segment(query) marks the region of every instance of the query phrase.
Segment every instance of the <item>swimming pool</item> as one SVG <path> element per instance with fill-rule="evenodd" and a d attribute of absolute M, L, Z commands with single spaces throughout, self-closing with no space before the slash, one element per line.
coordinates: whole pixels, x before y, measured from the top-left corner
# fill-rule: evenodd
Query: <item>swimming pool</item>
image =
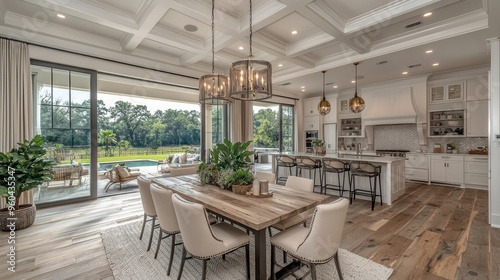
<path fill-rule="evenodd" d="M 128 167 L 138 167 L 153 166 L 157 166 L 158 161 L 152 160 L 133 160 L 129 161 L 123 161 L 109 162 L 105 162 L 99 163 L 99 166 L 98 171 L 105 171 L 106 169 L 110 169 L 117 164 L 123 163 Z"/>

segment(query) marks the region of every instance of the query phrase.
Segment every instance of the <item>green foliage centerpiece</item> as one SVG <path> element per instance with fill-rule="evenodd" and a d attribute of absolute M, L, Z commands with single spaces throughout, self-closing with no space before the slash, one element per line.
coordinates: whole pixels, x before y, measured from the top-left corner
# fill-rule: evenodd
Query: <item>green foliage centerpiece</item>
<path fill-rule="evenodd" d="M 36 135 L 33 139 L 29 141 L 25 139 L 22 143 L 18 143 L 19 147 L 13 149 L 9 152 L 5 153 L 0 153 L 0 196 L 5 197 L 7 207 L 0 210 L 0 229 L 5 230 L 11 230 L 8 226 L 12 224 L 8 218 L 16 218 L 14 225 L 16 230 L 28 227 L 35 221 L 35 205 L 20 205 L 19 203 L 21 194 L 26 191 L 33 189 L 37 187 L 44 182 L 52 179 L 53 173 L 52 167 L 56 164 L 52 160 L 45 158 L 46 150 L 42 147 L 43 141 L 40 135 Z M 28 217 L 24 217 L 22 213 L 28 213 Z"/>
<path fill-rule="evenodd" d="M 242 185 L 240 184 L 250 185 L 250 189 L 253 181 L 253 175 L 250 171 L 253 161 L 254 152 L 247 150 L 252 141 L 231 143 L 228 139 L 224 139 L 224 142 L 216 145 L 212 150 L 210 154 L 210 163 L 206 163 L 202 162 L 199 166 L 198 171 L 200 182 L 203 184 L 208 184 L 217 185 L 223 189 L 231 190 L 236 185 Z"/>
<path fill-rule="evenodd" d="M 314 151 L 317 155 L 325 155 L 326 153 L 325 143 L 324 140 L 320 139 L 316 139 L 312 140 L 312 143 Z"/>

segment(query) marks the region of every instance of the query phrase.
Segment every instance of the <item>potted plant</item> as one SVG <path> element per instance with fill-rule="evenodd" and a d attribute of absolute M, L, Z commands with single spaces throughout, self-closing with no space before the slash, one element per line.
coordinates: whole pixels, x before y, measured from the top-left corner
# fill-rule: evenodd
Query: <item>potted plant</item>
<path fill-rule="evenodd" d="M 224 142 L 216 145 L 210 152 L 210 163 L 200 163 L 198 169 L 199 179 L 202 184 L 210 184 L 217 185 L 223 189 L 231 190 L 231 184 L 229 184 L 228 179 L 236 171 L 240 169 L 249 170 L 253 163 L 253 158 L 254 152 L 246 149 L 250 145 L 251 141 L 233 143 L 227 139 L 224 139 Z"/>
<path fill-rule="evenodd" d="M 318 139 L 314 139 L 312 142 L 313 147 L 314 151 L 317 155 L 324 155 L 326 153 L 325 144 L 324 140 Z"/>
<path fill-rule="evenodd" d="M 253 174 L 249 171 L 244 169 L 239 169 L 235 171 L 226 179 L 226 181 L 231 187 L 233 192 L 239 194 L 245 195 L 253 186 L 253 182 L 254 178 Z"/>
<path fill-rule="evenodd" d="M 13 149 L 9 152 L 5 153 L 0 153 L 0 195 L 5 198 L 7 207 L 0 210 L 0 230 L 11 230 L 15 227 L 16 230 L 26 228 L 32 225 L 35 219 L 36 211 L 35 205 L 20 205 L 19 200 L 22 193 L 35 188 L 47 181 L 52 179 L 53 173 L 52 167 L 56 164 L 52 160 L 45 158 L 46 150 L 42 147 L 43 141 L 40 135 L 36 135 L 33 139 L 29 141 L 25 139 L 22 143 L 18 143 L 19 147 Z"/>

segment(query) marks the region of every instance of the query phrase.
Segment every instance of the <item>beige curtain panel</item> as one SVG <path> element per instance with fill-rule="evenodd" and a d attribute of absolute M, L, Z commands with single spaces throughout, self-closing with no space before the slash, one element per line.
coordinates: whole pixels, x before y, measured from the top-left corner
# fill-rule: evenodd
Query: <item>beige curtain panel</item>
<path fill-rule="evenodd" d="M 24 139 L 31 139 L 33 136 L 33 99 L 31 87 L 31 81 L 30 58 L 27 44 L 6 39 L 0 38 L 0 152 L 8 152 Z M 33 204 L 33 198 L 32 191 L 24 193 L 21 198 L 21 204 Z M 5 202 L 2 198 L 0 201 L 0 209 L 4 207 Z"/>

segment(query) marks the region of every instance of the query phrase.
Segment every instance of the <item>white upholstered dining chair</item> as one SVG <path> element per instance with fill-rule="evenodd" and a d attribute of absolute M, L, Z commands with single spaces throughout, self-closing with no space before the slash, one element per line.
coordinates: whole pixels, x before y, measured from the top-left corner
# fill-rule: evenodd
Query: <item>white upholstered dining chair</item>
<path fill-rule="evenodd" d="M 140 240 L 142 240 L 143 235 L 146 223 L 146 222 L 151 221 L 151 229 L 149 242 L 148 246 L 147 251 L 149 251 L 151 247 L 154 231 L 156 224 L 156 219 L 157 215 L 150 189 L 151 184 L 151 180 L 148 179 L 142 176 L 137 178 L 139 189 L 142 204 L 144 212 L 144 216 L 142 228 L 140 236 Z M 152 219 L 147 220 L 148 216 Z"/>
<path fill-rule="evenodd" d="M 328 204 L 317 205 L 309 228 L 298 225 L 283 231 L 277 234 L 270 239 L 271 245 L 271 280 L 275 279 L 275 248 L 278 248 L 291 255 L 302 262 L 309 265 L 309 271 L 301 279 L 310 273 L 313 280 L 316 280 L 316 265 L 329 262 L 332 258 L 334 259 L 338 275 L 341 280 L 343 279 L 338 256 L 338 251 L 346 216 L 347 211 L 349 204 L 349 199 L 341 198 Z M 333 276 L 328 278 L 333 279 Z"/>
<path fill-rule="evenodd" d="M 173 191 L 160 187 L 155 184 L 151 184 L 151 193 L 158 218 L 160 226 L 155 257 L 156 259 L 158 254 L 162 238 L 163 233 L 167 233 L 167 239 L 170 235 L 171 239 L 171 244 L 169 262 L 167 270 L 167 276 L 171 275 L 170 274 L 171 268 L 174 255 L 175 245 L 175 240 L 176 234 L 180 234 L 180 230 L 172 203 L 172 199 Z"/>
<path fill-rule="evenodd" d="M 246 278 L 250 279 L 249 249 L 250 237 L 242 231 L 226 223 L 221 223 L 210 226 L 205 207 L 199 204 L 190 202 L 184 199 L 175 193 L 172 197 L 172 199 L 176 215 L 183 239 L 183 245 L 182 258 L 178 278 L 180 280 L 181 278 L 187 251 L 192 257 L 203 261 L 202 279 L 206 279 L 206 271 L 207 261 L 211 258 L 226 254 L 244 246 L 246 257 Z"/>

